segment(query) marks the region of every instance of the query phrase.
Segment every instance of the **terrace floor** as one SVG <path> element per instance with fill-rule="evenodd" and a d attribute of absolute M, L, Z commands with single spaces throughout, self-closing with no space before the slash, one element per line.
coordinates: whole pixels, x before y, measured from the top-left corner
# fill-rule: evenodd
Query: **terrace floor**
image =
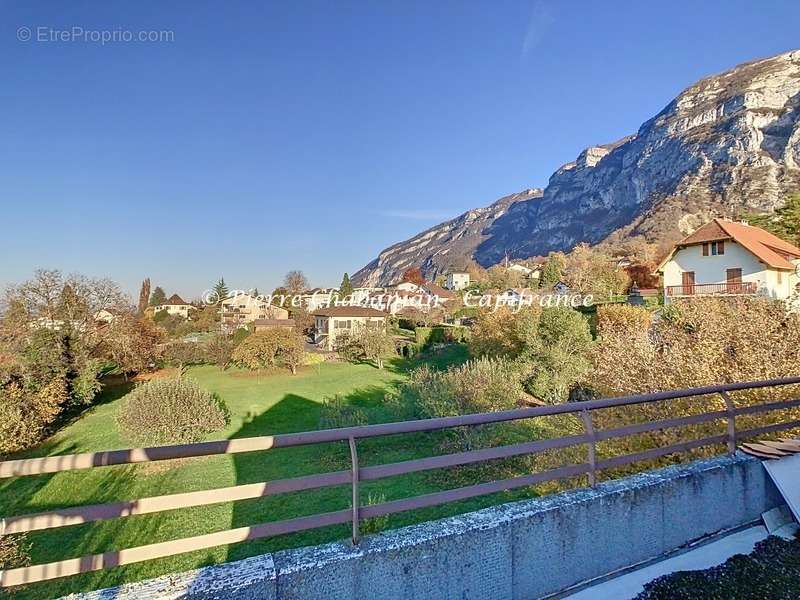
<path fill-rule="evenodd" d="M 769 536 L 767 529 L 762 524 L 735 532 L 659 561 L 599 582 L 564 597 L 570 600 L 626 600 L 636 598 L 642 594 L 644 598 L 659 597 L 659 595 L 643 594 L 646 584 L 664 576 L 680 572 L 700 572 L 722 564 L 735 555 L 751 555 L 759 542 L 766 540 Z M 793 540 L 798 527 L 791 523 L 776 533 L 785 539 Z M 695 587 L 692 598 L 704 598 L 703 592 Z M 797 580 L 798 588 L 800 588 L 800 579 Z"/>

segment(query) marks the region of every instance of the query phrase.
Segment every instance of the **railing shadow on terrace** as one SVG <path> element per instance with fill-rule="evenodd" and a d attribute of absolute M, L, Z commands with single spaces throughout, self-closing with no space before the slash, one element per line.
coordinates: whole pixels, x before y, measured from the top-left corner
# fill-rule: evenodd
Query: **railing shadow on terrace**
<path fill-rule="evenodd" d="M 755 295 L 758 290 L 756 282 L 728 282 L 726 283 L 694 284 L 666 286 L 666 295 L 671 297 L 678 296 L 711 295 Z"/>
<path fill-rule="evenodd" d="M 333 486 L 351 485 L 352 503 L 349 509 L 233 529 L 66 560 L 0 571 L 0 588 L 70 576 L 208 548 L 351 522 L 353 542 L 358 544 L 360 520 L 448 503 L 545 482 L 587 475 L 589 485 L 595 486 L 598 471 L 708 446 L 726 444 L 729 453 L 734 453 L 739 439 L 800 427 L 799 419 L 738 431 L 735 417 L 800 407 L 800 398 L 735 407 L 729 392 L 799 384 L 800 377 L 719 385 L 514 410 L 276 435 L 168 446 L 13 460 L 0 462 L 0 478 L 28 476 L 99 467 L 184 458 L 263 451 L 279 448 L 341 441 L 350 443 L 351 468 L 347 470 L 208 490 L 151 497 L 106 504 L 82 506 L 0 519 L 0 535 L 44 530 L 131 516 L 250 499 Z M 586 430 L 581 434 L 366 467 L 359 466 L 357 442 L 369 438 L 505 422 L 563 414 L 578 415 Z M 366 506 L 361 506 L 359 483 L 405 474 L 539 453 L 581 445 L 587 448 L 587 461 L 535 473 Z M 717 394 L 723 398 L 725 409 L 601 430 L 594 428 L 592 414 L 597 410 L 650 403 Z M 598 460 L 595 449 L 598 442 L 655 431 L 726 420 L 726 433 Z"/>

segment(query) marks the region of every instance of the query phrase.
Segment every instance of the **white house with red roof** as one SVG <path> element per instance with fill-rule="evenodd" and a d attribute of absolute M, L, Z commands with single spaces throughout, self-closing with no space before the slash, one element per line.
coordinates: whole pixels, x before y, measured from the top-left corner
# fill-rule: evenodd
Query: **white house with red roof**
<path fill-rule="evenodd" d="M 759 295 L 779 299 L 788 299 L 800 289 L 800 248 L 793 245 L 760 228 L 742 222 L 714 219 L 675 245 L 657 270 L 663 275 L 665 302 L 675 298 L 703 295 Z"/>
<path fill-rule="evenodd" d="M 188 318 L 190 311 L 196 310 L 196 307 L 186 302 L 177 294 L 174 294 L 162 304 L 153 307 L 153 312 L 157 313 L 161 311 L 165 311 L 172 316 L 176 315 L 184 318 Z"/>

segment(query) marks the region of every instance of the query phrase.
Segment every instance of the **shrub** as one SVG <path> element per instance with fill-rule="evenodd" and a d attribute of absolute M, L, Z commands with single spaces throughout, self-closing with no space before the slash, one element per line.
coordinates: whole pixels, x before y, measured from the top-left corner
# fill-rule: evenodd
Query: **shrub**
<path fill-rule="evenodd" d="M 533 395 L 551 403 L 566 401 L 570 389 L 586 372 L 591 366 L 588 356 L 592 338 L 588 320 L 580 313 L 570 308 L 563 307 L 541 308 L 535 306 L 514 312 L 506 308 L 482 314 L 473 332 L 470 347 L 472 354 L 478 356 L 492 356 L 517 359 L 527 372 L 525 387 Z"/>
<path fill-rule="evenodd" d="M 29 448 L 42 440 L 68 400 L 67 388 L 63 379 L 57 378 L 38 390 L 25 389 L 17 382 L 11 382 L 0 388 L 0 454 L 8 454 Z"/>
<path fill-rule="evenodd" d="M 234 344 L 232 339 L 222 335 L 215 335 L 212 339 L 208 341 L 205 348 L 206 360 L 211 364 L 215 364 L 221 368 L 225 368 L 232 360 L 232 356 L 234 349 Z"/>
<path fill-rule="evenodd" d="M 598 332 L 602 331 L 608 334 L 617 334 L 623 332 L 646 332 L 650 327 L 652 320 L 652 314 L 646 309 L 625 304 L 608 304 L 597 307 L 597 326 Z"/>
<path fill-rule="evenodd" d="M 206 359 L 204 349 L 202 345 L 194 342 L 174 341 L 165 346 L 163 353 L 164 360 L 170 365 L 176 367 L 182 372 L 186 366 L 204 363 Z"/>
<path fill-rule="evenodd" d="M 415 336 L 417 347 L 421 349 L 437 343 L 460 343 L 467 342 L 470 338 L 470 331 L 467 327 L 461 326 L 436 326 L 434 327 L 417 327 L 415 331 Z"/>
<path fill-rule="evenodd" d="M 516 313 L 506 306 L 495 311 L 485 310 L 481 312 L 473 329 L 470 342 L 470 351 L 473 356 L 489 356 L 514 358 L 520 355 L 536 336 L 538 325 L 542 310 L 537 306 L 523 308 Z"/>
<path fill-rule="evenodd" d="M 295 373 L 298 366 L 302 363 L 304 352 L 304 341 L 301 335 L 293 331 L 281 327 L 251 334 L 232 352 L 232 360 L 244 368 L 254 370 L 274 366 L 279 361 Z"/>
<path fill-rule="evenodd" d="M 338 354 L 347 360 L 354 361 L 364 358 L 375 362 L 378 368 L 383 368 L 383 360 L 386 355 L 394 351 L 395 347 L 393 338 L 383 326 L 361 326 L 348 333 L 339 334 L 335 341 L 335 348 Z"/>
<path fill-rule="evenodd" d="M 516 407 L 524 395 L 520 380 L 520 374 L 514 364 L 508 360 L 485 357 L 469 361 L 463 365 L 453 366 L 444 371 L 436 371 L 425 365 L 412 372 L 400 391 L 400 400 L 390 399 L 390 403 L 396 406 L 411 406 L 418 417 L 431 418 L 510 409 Z M 483 439 L 483 427 L 452 429 L 452 434 L 461 448 L 470 449 Z"/>
<path fill-rule="evenodd" d="M 153 379 L 135 388 L 124 400 L 117 418 L 118 425 L 124 437 L 136 445 L 143 446 L 197 442 L 208 434 L 223 429 L 228 423 L 229 417 L 227 409 L 219 398 L 200 388 L 194 381 L 179 378 L 177 379 Z"/>
<path fill-rule="evenodd" d="M 0 536 L 0 571 L 27 566 L 30 564 L 29 554 L 30 550 L 30 544 L 27 540 L 25 534 L 15 534 L 13 535 L 4 535 Z"/>
<path fill-rule="evenodd" d="M 235 330 L 233 337 L 233 342 L 234 346 L 240 345 L 243 341 L 249 337 L 252 332 L 248 328 L 244 327 L 240 327 Z"/>
<path fill-rule="evenodd" d="M 648 330 L 640 326 L 639 315 L 633 316 L 634 326 L 621 326 L 618 319 L 605 319 L 600 322 L 598 343 L 590 355 L 595 368 L 586 378 L 588 384 L 604 395 L 625 395 L 733 382 L 769 379 L 796 375 L 800 370 L 800 315 L 787 311 L 783 303 L 762 298 L 698 298 L 671 304 Z M 596 413 L 596 427 L 601 428 L 618 427 L 634 422 L 671 418 L 726 408 L 719 395 L 713 395 L 604 410 Z M 719 422 L 683 428 L 671 428 L 605 443 L 619 454 L 721 433 Z M 796 388 L 789 387 L 732 393 L 731 397 L 738 405 L 777 400 L 796 393 Z M 774 414 L 737 417 L 737 428 L 746 429 L 774 422 Z M 783 417 L 787 420 L 800 417 L 795 408 Z"/>

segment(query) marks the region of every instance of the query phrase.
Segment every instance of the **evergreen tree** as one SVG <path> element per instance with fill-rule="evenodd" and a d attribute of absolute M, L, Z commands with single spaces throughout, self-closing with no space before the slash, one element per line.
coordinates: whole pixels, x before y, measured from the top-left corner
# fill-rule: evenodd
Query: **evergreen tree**
<path fill-rule="evenodd" d="M 157 306 L 161 305 L 165 303 L 167 298 L 165 292 L 160 286 L 156 286 L 150 298 L 149 306 Z"/>
<path fill-rule="evenodd" d="M 550 288 L 561 280 L 563 276 L 563 262 L 561 258 L 555 254 L 551 254 L 541 273 L 540 280 L 540 286 L 543 288 Z"/>
<path fill-rule="evenodd" d="M 353 287 L 350 280 L 348 273 L 345 272 L 341 283 L 339 287 L 339 291 L 340 297 L 344 298 L 351 295 L 353 292 Z"/>
<path fill-rule="evenodd" d="M 771 214 L 750 214 L 745 216 L 746 220 L 752 225 L 759 227 L 795 245 L 800 245 L 800 193 L 796 193 L 787 198 L 785 205 Z"/>
<path fill-rule="evenodd" d="M 142 283 L 140 290 L 140 292 L 137 310 L 138 314 L 142 314 L 147 307 L 149 301 L 151 289 L 151 283 L 149 278 L 145 278 Z"/>
<path fill-rule="evenodd" d="M 214 290 L 216 299 L 218 304 L 223 300 L 227 298 L 229 294 L 228 288 L 224 280 L 224 277 L 221 277 L 219 281 L 214 285 L 213 290 Z"/>

